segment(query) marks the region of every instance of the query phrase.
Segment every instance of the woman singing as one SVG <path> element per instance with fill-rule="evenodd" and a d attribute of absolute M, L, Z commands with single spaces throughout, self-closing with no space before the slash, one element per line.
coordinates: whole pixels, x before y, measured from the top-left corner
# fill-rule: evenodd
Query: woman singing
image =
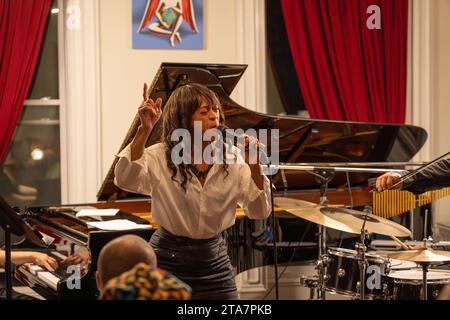
<path fill-rule="evenodd" d="M 174 91 L 167 102 L 163 112 L 161 112 L 161 98 L 154 101 L 149 98 L 145 84 L 142 104 L 139 108 L 140 126 L 133 141 L 118 155 L 120 158 L 115 168 L 115 184 L 123 190 L 152 196 L 152 217 L 161 226 L 153 235 L 150 242 L 156 253 L 159 267 L 170 272 L 191 286 L 193 299 L 238 299 L 232 266 L 227 251 L 227 243 L 221 232 L 234 225 L 237 205 L 241 206 L 248 217 L 254 219 L 266 219 L 270 212 L 269 199 L 269 181 L 261 172 L 261 167 L 258 161 L 249 161 L 248 149 L 259 147 L 259 142 L 255 137 L 245 136 L 246 151 L 243 157 L 237 147 L 229 146 L 236 159 L 245 160 L 232 163 L 219 163 L 209 164 L 205 159 L 191 162 L 199 164 L 174 163 L 172 149 L 178 142 L 172 140 L 172 133 L 177 129 L 187 129 L 191 134 L 191 160 L 197 147 L 203 152 L 212 142 L 194 138 L 194 124 L 201 125 L 202 133 L 223 124 L 223 116 L 218 98 L 213 91 L 199 84 L 191 84 L 183 86 Z M 162 124 L 162 142 L 145 148 L 145 144 L 155 124 L 161 116 Z"/>

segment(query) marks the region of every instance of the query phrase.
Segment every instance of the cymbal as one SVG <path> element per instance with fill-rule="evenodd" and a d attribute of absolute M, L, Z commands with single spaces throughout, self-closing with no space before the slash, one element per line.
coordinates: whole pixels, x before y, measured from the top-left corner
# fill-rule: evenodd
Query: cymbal
<path fill-rule="evenodd" d="M 288 212 L 298 217 L 322 226 L 340 231 L 356 234 L 360 234 L 364 219 L 365 213 L 359 211 L 342 208 L 326 207 L 300 200 L 279 197 L 274 199 L 274 203 Z M 365 224 L 365 228 L 369 233 L 373 233 L 390 236 L 404 237 L 411 234 L 408 229 L 392 221 L 373 215 L 369 215 Z"/>
<path fill-rule="evenodd" d="M 450 262 L 450 252 L 444 251 L 434 250 L 429 248 L 427 249 L 411 250 L 389 253 L 387 257 L 400 260 L 412 261 L 418 263 L 427 263 Z"/>
<path fill-rule="evenodd" d="M 287 211 L 291 209 L 311 208 L 320 206 L 320 205 L 316 203 L 303 200 L 285 197 L 275 197 L 274 200 L 275 205 L 280 208 L 278 209 Z M 329 207 L 338 208 L 342 208 L 345 206 L 341 205 L 338 205 L 330 204 Z"/>
<path fill-rule="evenodd" d="M 365 228 L 369 233 L 399 237 L 407 237 L 411 235 L 411 231 L 399 224 L 387 219 L 375 215 L 369 214 L 366 221 Z M 336 208 L 324 207 L 319 210 L 324 214 L 338 221 L 355 229 L 360 233 L 366 214 L 367 213 L 359 211 L 343 208 Z"/>
<path fill-rule="evenodd" d="M 274 202 L 277 206 L 282 208 L 287 211 L 290 209 L 310 208 L 317 207 L 317 204 L 315 203 L 302 200 L 285 197 L 274 197 Z"/>
<path fill-rule="evenodd" d="M 321 206 L 316 204 L 301 200 L 282 197 L 275 197 L 273 203 L 282 208 L 286 211 L 298 217 L 322 226 L 333 229 L 345 232 L 358 234 L 359 231 L 336 220 L 325 215 L 320 212 L 320 208 L 324 208 Z"/>
<path fill-rule="evenodd" d="M 275 213 L 277 217 L 282 218 L 289 219 L 296 218 L 296 216 L 291 213 L 290 210 L 294 209 L 311 208 L 318 206 L 315 203 L 302 200 L 284 197 L 274 197 L 274 203 L 279 209 L 275 208 Z"/>

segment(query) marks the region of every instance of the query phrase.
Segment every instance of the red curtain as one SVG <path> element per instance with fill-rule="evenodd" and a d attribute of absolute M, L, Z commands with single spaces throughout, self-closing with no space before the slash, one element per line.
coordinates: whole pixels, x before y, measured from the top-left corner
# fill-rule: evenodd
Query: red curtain
<path fill-rule="evenodd" d="M 47 18 L 50 8 L 51 0 L 0 0 L 0 163 L 2 162 L 7 150 L 18 121 L 29 89 L 31 84 L 39 55 Z"/>
<path fill-rule="evenodd" d="M 404 123 L 406 108 L 408 9 L 408 0 L 282 0 L 282 7 L 290 46 L 301 90 L 308 110 L 312 118 L 324 119 L 390 123 Z M 376 5 L 380 8 L 381 28 L 372 30 L 367 27 L 367 20 L 374 14 L 366 12 L 371 5 Z"/>

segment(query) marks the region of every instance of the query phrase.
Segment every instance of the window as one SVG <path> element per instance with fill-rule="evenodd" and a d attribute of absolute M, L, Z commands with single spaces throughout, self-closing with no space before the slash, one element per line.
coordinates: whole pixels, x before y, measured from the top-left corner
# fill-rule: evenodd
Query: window
<path fill-rule="evenodd" d="M 58 2 L 54 0 L 49 15 L 43 41 L 42 48 L 34 78 L 20 119 L 17 126 L 3 165 L 3 180 L 0 186 L 0 192 L 12 206 L 20 207 L 33 205 L 56 204 L 61 202 L 61 170 L 60 141 L 60 90 L 59 49 L 58 45 L 59 33 L 58 23 L 59 15 Z"/>

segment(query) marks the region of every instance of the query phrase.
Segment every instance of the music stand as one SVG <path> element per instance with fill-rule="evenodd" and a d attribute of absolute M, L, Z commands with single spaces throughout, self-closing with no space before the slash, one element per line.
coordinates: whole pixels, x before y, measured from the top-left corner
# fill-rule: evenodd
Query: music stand
<path fill-rule="evenodd" d="M 25 234 L 24 223 L 18 216 L 16 212 L 8 205 L 4 199 L 0 195 L 0 227 L 4 228 L 5 234 L 5 261 L 6 295 L 7 300 L 12 300 L 12 272 L 11 249 L 11 233 L 18 236 L 22 236 Z"/>

